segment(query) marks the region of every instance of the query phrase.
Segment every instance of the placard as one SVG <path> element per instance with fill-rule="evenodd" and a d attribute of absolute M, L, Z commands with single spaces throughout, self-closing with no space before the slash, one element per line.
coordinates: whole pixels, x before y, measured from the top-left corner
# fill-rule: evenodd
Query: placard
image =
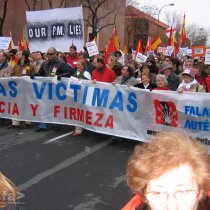
<path fill-rule="evenodd" d="M 0 37 L 0 49 L 5 50 L 9 48 L 9 45 L 11 41 L 11 37 Z"/>
<path fill-rule="evenodd" d="M 86 45 L 87 50 L 90 57 L 96 55 L 98 55 L 99 54 L 97 45 L 96 45 L 95 41 L 91 41 L 93 42 L 87 42 Z"/>

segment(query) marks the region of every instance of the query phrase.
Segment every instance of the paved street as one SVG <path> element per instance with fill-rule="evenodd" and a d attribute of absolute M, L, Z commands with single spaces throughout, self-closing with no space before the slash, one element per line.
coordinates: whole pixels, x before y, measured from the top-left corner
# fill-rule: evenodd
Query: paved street
<path fill-rule="evenodd" d="M 75 210 L 118 210 L 129 200 L 132 195 L 126 184 L 125 177 L 125 169 L 127 160 L 131 153 L 136 142 L 128 140 L 124 140 L 117 144 L 112 145 L 110 136 L 98 134 L 89 131 L 85 131 L 83 135 L 79 137 L 73 137 L 69 134 L 74 128 L 70 126 L 61 126 L 60 131 L 54 131 L 52 126 L 45 132 L 34 132 L 38 125 L 34 124 L 31 129 L 7 129 L 7 125 L 1 125 L 0 130 L 0 163 L 1 171 L 17 185 L 22 193 L 18 201 L 20 210 L 66 210 L 70 209 Z"/>

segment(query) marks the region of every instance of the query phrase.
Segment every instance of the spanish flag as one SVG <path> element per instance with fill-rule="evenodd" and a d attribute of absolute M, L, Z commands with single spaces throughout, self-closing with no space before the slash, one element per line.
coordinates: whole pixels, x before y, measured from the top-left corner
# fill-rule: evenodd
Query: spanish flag
<path fill-rule="evenodd" d="M 116 28 L 115 26 L 113 33 L 114 37 L 114 45 L 115 51 L 120 51 L 120 43 Z"/>
<path fill-rule="evenodd" d="M 156 36 L 152 42 L 151 44 L 151 48 L 152 50 L 156 50 L 162 43 L 162 42 L 159 36 Z"/>
<path fill-rule="evenodd" d="M 145 52 L 146 55 L 147 53 L 147 52 L 151 51 L 151 37 L 149 35 L 147 42 Z"/>
<path fill-rule="evenodd" d="M 129 55 L 128 54 L 128 52 L 126 44 L 124 44 L 124 46 L 123 51 L 125 56 Z"/>
<path fill-rule="evenodd" d="M 174 57 L 175 57 L 179 50 L 179 49 L 176 38 L 173 31 L 172 26 L 171 27 L 170 36 L 168 40 L 168 46 L 173 46 L 174 50 L 173 55 L 174 53 Z"/>
<path fill-rule="evenodd" d="M 186 36 L 185 23 L 185 13 L 184 16 L 182 25 L 181 38 L 181 46 L 183 46 L 187 38 Z"/>
<path fill-rule="evenodd" d="M 141 38 L 138 42 L 136 49 L 135 58 L 138 53 L 142 53 L 143 49 L 142 51 L 142 43 Z"/>

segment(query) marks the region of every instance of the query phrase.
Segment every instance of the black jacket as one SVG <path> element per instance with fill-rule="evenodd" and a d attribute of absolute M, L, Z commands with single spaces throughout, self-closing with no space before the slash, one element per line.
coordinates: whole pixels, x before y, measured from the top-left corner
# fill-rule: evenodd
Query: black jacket
<path fill-rule="evenodd" d="M 36 75 L 38 76 L 49 77 L 57 75 L 64 77 L 70 77 L 75 73 L 75 69 L 74 69 L 69 65 L 65 63 L 61 62 L 57 59 L 56 59 L 52 61 L 50 61 L 48 60 L 43 62 L 41 66 L 38 74 Z"/>
<path fill-rule="evenodd" d="M 143 89 L 145 89 L 143 84 L 144 83 L 138 83 L 138 84 L 133 87 L 135 87 Z M 151 82 L 148 87 L 146 89 L 152 89 L 156 88 L 156 85 L 153 85 Z"/>

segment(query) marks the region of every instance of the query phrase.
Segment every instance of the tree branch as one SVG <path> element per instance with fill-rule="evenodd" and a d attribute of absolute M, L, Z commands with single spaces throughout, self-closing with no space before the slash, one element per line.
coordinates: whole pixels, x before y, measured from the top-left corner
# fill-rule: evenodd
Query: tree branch
<path fill-rule="evenodd" d="M 103 16 L 97 19 L 99 21 L 103 19 L 113 13 L 116 9 L 115 7 L 114 9 Z"/>
<path fill-rule="evenodd" d="M 105 25 L 98 29 L 97 33 L 98 33 L 103 29 L 108 26 L 115 25 L 117 14 L 117 13 L 116 11 L 113 23 L 110 23 Z"/>
<path fill-rule="evenodd" d="M 29 11 L 31 11 L 30 7 L 27 1 L 28 0 L 25 0 L 25 2 L 27 6 Z"/>
<path fill-rule="evenodd" d="M 65 0 L 61 0 L 61 2 L 59 8 L 61 8 Z"/>
<path fill-rule="evenodd" d="M 2 26 L 3 24 L 6 16 L 7 10 L 7 6 L 8 0 L 5 0 L 4 2 L 4 6 L 2 20 Z"/>

